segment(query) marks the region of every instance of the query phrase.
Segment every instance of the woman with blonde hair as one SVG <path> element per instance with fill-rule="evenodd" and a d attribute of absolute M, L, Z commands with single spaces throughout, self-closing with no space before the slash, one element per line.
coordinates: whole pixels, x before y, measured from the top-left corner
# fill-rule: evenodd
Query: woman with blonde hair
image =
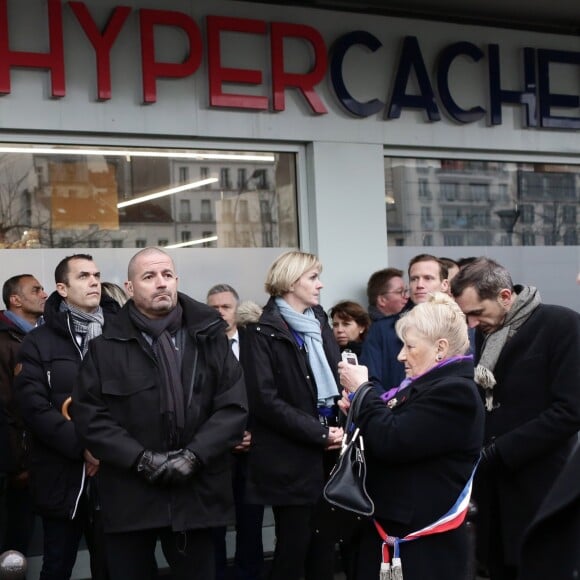
<path fill-rule="evenodd" d="M 334 459 L 327 451 L 339 448 L 343 433 L 337 425 L 337 401 L 339 397 L 337 369 L 340 353 L 324 311 L 319 304 L 320 292 L 323 286 L 319 278 L 322 267 L 316 256 L 301 251 L 291 251 L 280 256 L 271 266 L 264 285 L 270 297 L 257 323 L 247 325 L 248 359 L 244 369 L 252 424 L 252 444 L 248 457 L 247 502 L 273 506 L 276 540 L 270 580 L 323 580 L 333 578 L 334 545 L 313 535 L 311 531 L 311 518 L 315 504 L 321 495 L 326 475 L 325 458 Z"/>
<path fill-rule="evenodd" d="M 435 293 L 427 302 L 418 304 L 396 323 L 396 332 L 404 344 L 397 358 L 405 365 L 406 378 L 401 384 L 380 396 L 371 390 L 364 397 L 356 422 L 364 439 L 368 470 L 367 489 L 375 504 L 376 525 L 370 522 L 360 537 L 356 580 L 376 580 L 381 567 L 402 565 L 405 580 L 446 580 L 467 577 L 468 541 L 464 524 L 474 470 L 482 445 L 484 416 L 483 405 L 473 379 L 473 359 L 467 352 L 469 344 L 465 317 L 452 298 L 442 293 Z M 360 387 L 368 383 L 367 367 L 339 363 L 340 380 L 345 389 L 340 405 L 345 410 L 358 395 Z M 390 548 L 383 549 L 384 540 Z"/>

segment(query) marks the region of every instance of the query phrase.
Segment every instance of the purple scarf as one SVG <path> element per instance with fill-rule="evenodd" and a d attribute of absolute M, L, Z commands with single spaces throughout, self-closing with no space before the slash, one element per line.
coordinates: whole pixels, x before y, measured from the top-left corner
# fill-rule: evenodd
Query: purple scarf
<path fill-rule="evenodd" d="M 398 387 L 393 387 L 381 395 L 381 398 L 385 403 L 396 396 L 400 391 L 408 387 L 412 383 L 421 377 L 434 370 L 452 363 L 470 360 L 473 360 L 473 355 L 457 355 L 437 363 L 437 364 L 418 376 L 405 378 Z"/>

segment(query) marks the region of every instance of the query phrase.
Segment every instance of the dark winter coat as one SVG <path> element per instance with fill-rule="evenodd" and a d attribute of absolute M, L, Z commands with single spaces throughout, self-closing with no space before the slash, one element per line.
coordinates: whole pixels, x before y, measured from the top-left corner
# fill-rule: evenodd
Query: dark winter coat
<path fill-rule="evenodd" d="M 248 458 L 248 477 L 247 502 L 271 505 L 310 505 L 315 503 L 322 491 L 324 480 L 324 458 L 328 437 L 328 428 L 321 424 L 318 417 L 316 387 L 304 352 L 300 348 L 276 306 L 274 299 L 270 299 L 257 323 L 248 325 L 246 335 L 248 350 L 251 354 L 244 363 L 252 423 L 252 443 Z M 321 325 L 324 350 L 331 369 L 337 378 L 337 366 L 340 359 L 340 351 L 322 307 L 314 307 L 314 312 Z"/>
<path fill-rule="evenodd" d="M 449 364 L 433 370 L 422 376 L 397 395 L 395 405 L 390 409 L 376 393 L 367 394 L 357 419 L 364 440 L 367 463 L 367 489 L 375 504 L 375 516 L 390 535 L 402 537 L 436 521 L 453 506 L 473 471 L 483 441 L 484 409 L 473 379 L 473 365 L 469 360 Z M 409 576 L 410 580 L 459 578 L 457 570 L 466 570 L 468 550 L 457 551 L 455 534 L 443 533 L 426 540 L 418 539 L 408 545 L 413 552 L 413 576 Z M 407 545 L 402 545 L 401 554 L 404 571 Z M 380 550 L 377 550 L 377 571 L 379 566 Z"/>
<path fill-rule="evenodd" d="M 31 331 L 24 340 L 18 355 L 18 364 L 14 386 L 16 399 L 27 427 L 31 434 L 30 463 L 30 487 L 37 511 L 42 515 L 51 517 L 70 518 L 74 516 L 84 483 L 84 463 L 83 456 L 84 446 L 77 436 L 74 425 L 62 415 L 61 410 L 64 402 L 72 393 L 82 359 L 81 351 L 71 331 L 72 325 L 68 313 L 58 310 L 63 299 L 55 291 L 46 302 L 44 315 L 45 324 Z M 117 303 L 103 295 L 101 302 L 105 317 L 105 328 L 118 308 Z"/>
<path fill-rule="evenodd" d="M 540 305 L 504 347 L 495 366 L 494 410 L 486 413 L 485 443 L 494 440 L 501 460 L 493 467 L 481 469 L 478 473 L 474 495 L 479 508 L 478 524 L 480 557 L 485 558 L 487 536 L 497 527 L 501 533 L 506 563 L 516 566 L 519 558 L 523 535 L 563 467 L 577 439 L 577 433 L 580 428 L 580 316 L 572 310 L 558 306 Z M 481 336 L 478 336 L 477 355 L 481 352 Z M 492 504 L 494 495 L 498 500 Z"/>
<path fill-rule="evenodd" d="M 386 391 L 399 385 L 405 377 L 404 365 L 396 359 L 403 345 L 395 330 L 395 325 L 399 318 L 399 314 L 384 317 L 373 322 L 363 343 L 360 363 L 368 367 L 369 371 L 369 377 L 380 384 L 379 390 Z"/>
<path fill-rule="evenodd" d="M 26 439 L 26 431 L 13 394 L 14 370 L 16 366 L 17 355 L 26 333 L 11 321 L 2 311 L 0 315 L 0 397 L 4 418 L 3 443 L 4 471 L 9 471 L 13 473 L 19 473 L 26 470 L 28 443 Z"/>
<path fill-rule="evenodd" d="M 168 435 L 160 410 L 162 389 L 160 369 L 152 350 L 145 338 L 132 322 L 127 304 L 100 337 L 91 342 L 73 396 L 73 419 L 81 439 L 89 450 L 100 459 L 99 486 L 104 527 L 106 532 L 120 532 L 165 527 L 180 531 L 226 525 L 233 517 L 231 462 L 231 449 L 241 441 L 247 417 L 247 404 L 241 367 L 232 352 L 225 333 L 225 324 L 216 310 L 179 293 L 186 334 L 182 368 L 185 409 L 185 424 L 181 445 L 191 450 L 201 460 L 202 468 L 191 480 L 181 486 L 165 486 L 148 484 L 136 472 L 135 466 L 141 453 L 146 449 L 160 452 L 169 450 Z"/>
<path fill-rule="evenodd" d="M 522 580 L 571 580 L 580 578 L 580 441 L 575 451 L 560 474 L 526 533 L 524 539 L 519 577 Z"/>

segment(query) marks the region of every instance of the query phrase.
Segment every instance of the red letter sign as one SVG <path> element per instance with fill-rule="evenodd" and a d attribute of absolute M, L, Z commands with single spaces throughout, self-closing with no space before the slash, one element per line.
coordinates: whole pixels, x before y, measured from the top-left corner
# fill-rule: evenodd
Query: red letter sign
<path fill-rule="evenodd" d="M 127 7 L 116 7 L 106 26 L 103 34 L 101 34 L 85 5 L 81 2 L 71 1 L 69 3 L 78 20 L 95 50 L 97 62 L 97 91 L 99 100 L 107 100 L 111 98 L 110 52 L 113 45 L 124 23 L 131 12 L 131 8 Z"/>
<path fill-rule="evenodd" d="M 220 32 L 224 30 L 257 34 L 266 34 L 266 25 L 264 21 L 249 19 L 232 18 L 215 16 L 207 16 L 208 57 L 210 106 L 221 107 L 235 107 L 245 109 L 267 110 L 268 106 L 268 98 L 259 96 L 223 93 L 222 85 L 228 82 L 233 83 L 258 85 L 262 84 L 262 74 L 259 70 L 227 68 L 221 67 L 221 55 Z"/>
<path fill-rule="evenodd" d="M 284 91 L 286 87 L 296 87 L 300 90 L 315 113 L 324 114 L 327 110 L 313 87 L 322 80 L 327 68 L 327 50 L 323 39 L 319 32 L 312 28 L 304 25 L 284 23 L 271 23 L 272 80 L 274 104 L 274 110 L 281 111 L 285 109 L 285 98 Z M 301 74 L 285 73 L 284 68 L 284 54 L 283 45 L 285 37 L 296 37 L 304 39 L 311 44 L 314 50 L 314 67 L 309 73 Z"/>
<path fill-rule="evenodd" d="M 11 51 L 9 45 L 9 32 L 7 8 L 7 0 L 0 0 L 0 93 L 8 95 L 11 91 L 10 68 L 17 67 L 49 69 L 51 74 L 51 97 L 65 97 L 65 78 L 63 40 L 61 0 L 48 0 L 49 33 L 50 51 L 46 53 L 39 53 L 16 51 Z"/>
<path fill-rule="evenodd" d="M 156 79 L 160 77 L 173 78 L 183 78 L 194 73 L 201 63 L 202 51 L 201 33 L 196 23 L 186 14 L 172 11 L 148 10 L 142 9 L 140 14 L 143 87 L 144 103 L 153 103 L 157 101 L 156 86 Z M 173 26 L 181 29 L 188 35 L 190 50 L 188 57 L 181 63 L 165 63 L 155 61 L 154 29 L 155 25 Z"/>

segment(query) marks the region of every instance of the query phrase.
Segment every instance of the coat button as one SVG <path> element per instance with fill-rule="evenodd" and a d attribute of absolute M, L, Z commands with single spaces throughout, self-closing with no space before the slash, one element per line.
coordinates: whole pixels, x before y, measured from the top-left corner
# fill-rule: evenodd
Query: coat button
<path fill-rule="evenodd" d="M 310 379 L 310 376 L 308 375 L 306 375 L 306 379 Z"/>

